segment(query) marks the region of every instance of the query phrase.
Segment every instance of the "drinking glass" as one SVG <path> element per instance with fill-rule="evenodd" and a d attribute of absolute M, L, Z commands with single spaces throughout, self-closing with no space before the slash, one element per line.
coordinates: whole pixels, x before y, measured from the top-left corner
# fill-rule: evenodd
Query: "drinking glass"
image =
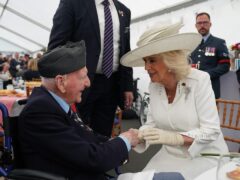
<path fill-rule="evenodd" d="M 218 165 L 217 169 L 216 178 L 218 180 L 240 180 L 240 153 L 231 153 L 227 154 L 221 155 L 218 161 Z"/>

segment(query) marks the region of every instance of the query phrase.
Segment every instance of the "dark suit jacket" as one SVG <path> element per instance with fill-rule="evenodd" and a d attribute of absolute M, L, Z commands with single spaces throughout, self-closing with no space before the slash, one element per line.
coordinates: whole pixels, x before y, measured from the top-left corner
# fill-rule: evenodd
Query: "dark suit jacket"
<path fill-rule="evenodd" d="M 230 63 L 229 55 L 228 50 L 225 43 L 225 40 L 210 35 L 206 42 L 202 44 L 199 45 L 191 54 L 192 63 L 195 64 L 201 63 L 199 69 L 205 71 L 209 73 L 211 79 L 212 85 L 215 95 L 216 99 L 220 97 L 220 76 L 228 72 L 229 71 Z"/>
<path fill-rule="evenodd" d="M 15 59 L 12 59 L 10 62 L 10 66 L 9 71 L 12 76 L 12 77 L 16 77 L 17 75 L 18 70 L 16 68 L 17 65 L 21 65 L 21 63 Z"/>
<path fill-rule="evenodd" d="M 99 58 L 101 48 L 100 41 L 100 31 L 97 12 L 94 0 L 61 0 L 61 1 L 53 19 L 53 25 L 51 33 L 48 47 L 50 50 L 69 41 L 74 41 L 72 42 L 83 40 L 85 41 L 87 50 L 87 67 L 89 72 L 88 75 L 92 84 L 96 70 Z M 130 50 L 130 25 L 131 13 L 129 9 L 118 1 L 117 0 L 113 0 L 117 10 L 119 16 L 120 26 L 120 48 L 119 59 L 126 53 Z M 119 65 L 118 75 L 119 79 L 118 82 L 119 97 L 123 98 L 123 91 L 132 91 L 133 87 L 132 68 L 126 67 Z M 119 105 L 122 105 L 123 101 L 119 101 Z"/>
<path fill-rule="evenodd" d="M 93 132 L 88 131 L 73 120 L 67 114 L 44 87 L 40 87 L 34 89 L 25 107 L 20 116 L 19 123 L 19 128 L 20 146 L 24 161 L 24 167 L 31 169 L 35 169 L 57 174 L 68 177 L 72 180 L 101 180 L 105 179 L 104 172 L 120 165 L 128 158 L 128 151 L 124 141 L 120 138 L 116 138 L 108 141 L 105 137 L 98 135 L 97 137 Z"/>

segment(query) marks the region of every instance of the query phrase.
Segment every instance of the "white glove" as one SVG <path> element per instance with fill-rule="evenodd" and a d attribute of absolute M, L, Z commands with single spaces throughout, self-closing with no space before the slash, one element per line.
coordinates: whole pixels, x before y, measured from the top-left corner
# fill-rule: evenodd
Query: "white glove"
<path fill-rule="evenodd" d="M 140 142 L 141 143 L 145 142 L 143 135 L 143 131 L 145 130 L 139 130 L 138 133 L 138 138 Z"/>
<path fill-rule="evenodd" d="M 168 131 L 156 128 L 148 128 L 141 131 L 141 136 L 142 134 L 143 138 L 146 142 L 146 143 L 151 145 L 154 144 L 158 144 L 175 145 L 183 145 L 184 143 L 184 141 L 183 136 L 175 132 Z"/>

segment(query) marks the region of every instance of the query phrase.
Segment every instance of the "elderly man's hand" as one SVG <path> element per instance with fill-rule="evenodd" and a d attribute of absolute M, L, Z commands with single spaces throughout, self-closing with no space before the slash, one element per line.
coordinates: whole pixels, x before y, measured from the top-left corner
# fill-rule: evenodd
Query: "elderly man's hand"
<path fill-rule="evenodd" d="M 138 144 L 139 144 L 138 131 L 137 129 L 129 129 L 129 130 L 121 134 L 123 136 L 127 138 L 133 148 L 134 147 Z"/>
<path fill-rule="evenodd" d="M 152 144 L 158 144 L 175 145 L 182 145 L 184 144 L 184 140 L 183 136 L 175 132 L 168 131 L 156 128 L 148 128 L 141 131 L 140 132 L 141 136 L 146 142 L 147 143 L 151 145 Z"/>

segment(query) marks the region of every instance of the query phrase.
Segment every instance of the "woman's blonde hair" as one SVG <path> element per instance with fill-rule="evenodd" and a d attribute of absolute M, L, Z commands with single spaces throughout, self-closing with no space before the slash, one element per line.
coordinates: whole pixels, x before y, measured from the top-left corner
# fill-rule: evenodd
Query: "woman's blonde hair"
<path fill-rule="evenodd" d="M 165 64 L 169 69 L 170 70 L 175 74 L 177 82 L 178 81 L 184 79 L 190 72 L 190 67 L 188 59 L 188 55 L 186 51 L 182 50 L 174 50 L 176 51 L 171 51 L 159 54 L 160 56 L 163 60 Z"/>
<path fill-rule="evenodd" d="M 34 59 L 32 59 L 28 61 L 28 69 L 32 70 L 33 71 L 38 71 L 38 65 L 37 67 L 38 58 Z"/>

